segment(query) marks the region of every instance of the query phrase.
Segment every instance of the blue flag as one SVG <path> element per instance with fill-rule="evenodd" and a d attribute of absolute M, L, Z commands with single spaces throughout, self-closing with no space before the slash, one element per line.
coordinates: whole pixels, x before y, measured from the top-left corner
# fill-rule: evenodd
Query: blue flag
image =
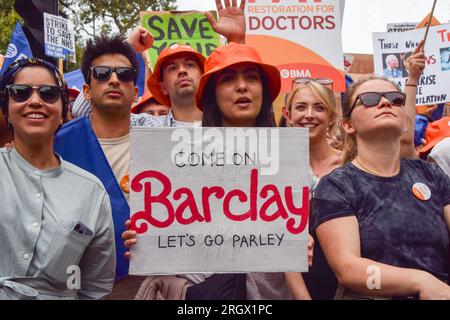
<path fill-rule="evenodd" d="M 136 54 L 136 55 L 139 65 L 138 75 L 137 80 L 136 86 L 138 87 L 139 91 L 138 96 L 141 97 L 144 93 L 146 84 L 145 81 L 145 74 L 146 66 L 143 58 L 141 54 L 139 53 Z"/>
<path fill-rule="evenodd" d="M 11 38 L 10 42 L 6 51 L 5 59 L 1 70 L 0 71 L 0 76 L 5 72 L 9 65 L 16 61 L 20 59 L 29 57 L 33 57 L 33 55 L 28 41 L 22 29 L 21 23 L 17 22 Z"/>
<path fill-rule="evenodd" d="M 81 92 L 83 89 L 83 85 L 85 81 L 82 73 L 80 69 L 75 70 L 64 74 L 64 78 L 69 88 L 74 88 Z"/>

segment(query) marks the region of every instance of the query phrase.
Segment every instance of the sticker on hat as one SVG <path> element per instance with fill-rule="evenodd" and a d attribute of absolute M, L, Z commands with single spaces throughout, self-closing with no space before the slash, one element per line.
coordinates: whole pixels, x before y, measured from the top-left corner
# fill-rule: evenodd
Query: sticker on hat
<path fill-rule="evenodd" d="M 413 191 L 414 196 L 420 200 L 425 201 L 429 200 L 431 197 L 431 192 L 427 185 L 426 185 L 422 183 L 415 183 L 412 188 L 412 193 Z"/>
<path fill-rule="evenodd" d="M 129 180 L 129 176 L 128 174 L 124 176 L 123 176 L 120 181 L 120 186 L 123 192 L 128 193 L 130 192 L 130 185 Z"/>

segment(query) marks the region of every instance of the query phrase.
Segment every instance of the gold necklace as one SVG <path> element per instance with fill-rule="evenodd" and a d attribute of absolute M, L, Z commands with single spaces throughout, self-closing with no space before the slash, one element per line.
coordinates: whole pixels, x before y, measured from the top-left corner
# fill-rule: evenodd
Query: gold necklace
<path fill-rule="evenodd" d="M 400 162 L 398 162 L 398 167 L 395 172 L 394 174 L 386 176 L 372 170 L 363 165 L 358 159 L 358 157 L 355 157 L 354 161 L 363 169 L 368 172 L 372 174 L 373 175 L 385 177 L 392 177 L 396 175 L 400 172 Z"/>

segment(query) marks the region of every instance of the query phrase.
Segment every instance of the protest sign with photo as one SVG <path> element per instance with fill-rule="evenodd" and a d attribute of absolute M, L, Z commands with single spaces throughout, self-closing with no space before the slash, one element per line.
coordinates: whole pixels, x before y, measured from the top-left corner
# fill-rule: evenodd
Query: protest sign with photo
<path fill-rule="evenodd" d="M 416 105 L 425 105 L 450 102 L 450 24 L 430 27 L 427 40 L 425 47 L 426 65 L 424 72 L 418 83 L 418 91 L 416 99 Z M 398 33 L 373 33 L 374 59 L 375 74 L 383 75 L 395 81 L 403 88 L 406 83 L 408 75 L 408 70 L 406 64 L 406 59 L 410 56 L 424 36 L 424 29 L 417 29 Z"/>
<path fill-rule="evenodd" d="M 131 130 L 130 166 L 131 184 L 131 215 L 132 229 L 137 232 L 137 244 L 131 249 L 130 274 L 138 275 L 210 272 L 264 272 L 307 271 L 308 215 L 310 180 L 308 130 L 303 128 L 278 129 L 274 128 L 203 128 L 187 129 L 138 127 Z"/>
<path fill-rule="evenodd" d="M 142 12 L 140 17 L 142 26 L 151 32 L 154 38 L 154 42 L 152 46 L 148 51 L 152 66 L 156 63 L 157 58 L 160 52 L 165 49 L 176 43 L 181 44 L 187 44 L 205 56 L 209 56 L 212 51 L 220 45 L 220 36 L 214 31 L 204 13 L 193 11 L 181 12 L 152 12 Z M 215 11 L 213 16 L 217 17 Z"/>
<path fill-rule="evenodd" d="M 64 60 L 68 60 L 72 62 L 76 62 L 75 35 L 74 26 L 71 21 L 60 16 L 49 14 L 44 12 L 44 30 L 45 52 L 46 55 L 51 57 L 60 58 Z"/>
<path fill-rule="evenodd" d="M 331 78 L 333 82 L 333 89 L 336 93 L 345 91 L 345 86 L 341 30 L 343 1 L 335 0 L 311 1 L 285 0 L 281 1 L 267 0 L 249 0 L 246 5 L 247 33 L 246 43 L 256 47 L 262 58 L 265 62 L 275 65 L 279 68 L 282 79 L 282 93 L 288 93 L 291 89 L 292 80 L 299 77 L 318 78 Z"/>

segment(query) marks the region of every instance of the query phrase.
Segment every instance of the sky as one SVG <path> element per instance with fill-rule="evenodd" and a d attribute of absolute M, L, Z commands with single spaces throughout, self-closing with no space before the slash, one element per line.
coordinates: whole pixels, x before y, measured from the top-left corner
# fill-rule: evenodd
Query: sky
<path fill-rule="evenodd" d="M 372 46 L 372 32 L 386 32 L 386 23 L 415 22 L 420 22 L 431 10 L 433 4 L 433 0 L 345 0 L 345 6 L 342 33 L 343 51 L 347 53 L 373 53 Z M 201 11 L 212 10 L 216 10 L 215 0 L 178 0 L 178 10 L 197 10 Z M 435 10 L 434 16 L 442 23 L 448 23 L 450 20 L 450 0 L 438 0 Z"/>

